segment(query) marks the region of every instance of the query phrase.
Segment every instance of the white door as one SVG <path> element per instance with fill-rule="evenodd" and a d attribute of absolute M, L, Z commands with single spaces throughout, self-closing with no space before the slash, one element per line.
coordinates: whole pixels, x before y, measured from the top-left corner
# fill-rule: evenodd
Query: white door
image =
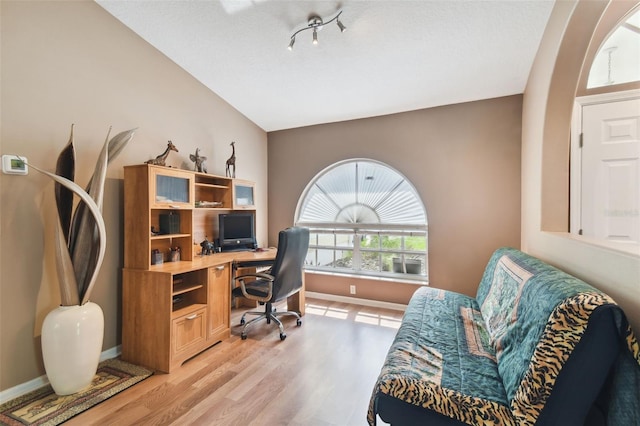
<path fill-rule="evenodd" d="M 581 213 L 581 226 L 583 235 L 617 242 L 640 243 L 640 98 L 599 104 L 585 105 L 582 110 L 582 122 L 583 142 L 582 146 Z"/>

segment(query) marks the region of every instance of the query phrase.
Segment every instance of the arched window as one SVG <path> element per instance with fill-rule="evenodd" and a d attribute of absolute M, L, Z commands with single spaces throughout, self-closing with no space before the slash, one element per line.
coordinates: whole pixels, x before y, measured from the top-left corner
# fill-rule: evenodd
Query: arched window
<path fill-rule="evenodd" d="M 640 7 L 634 12 L 612 32 L 600 48 L 591 66 L 588 78 L 587 88 L 592 88 L 625 83 L 629 82 L 640 81 Z"/>
<path fill-rule="evenodd" d="M 321 172 L 308 184 L 298 203 L 295 220 L 296 225 L 310 228 L 310 246 L 306 261 L 306 270 L 339 272 L 381 277 L 398 278 L 425 282 L 428 274 L 427 261 L 427 218 L 424 206 L 412 184 L 400 173 L 383 163 L 367 159 L 350 159 L 332 165 Z"/>

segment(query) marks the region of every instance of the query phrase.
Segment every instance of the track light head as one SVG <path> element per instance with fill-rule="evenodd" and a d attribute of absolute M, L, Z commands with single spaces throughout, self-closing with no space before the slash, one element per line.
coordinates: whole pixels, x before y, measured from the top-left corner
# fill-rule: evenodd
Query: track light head
<path fill-rule="evenodd" d="M 288 46 L 288 50 L 292 51 L 293 49 L 293 48 L 295 41 L 295 36 L 292 36 L 290 40 L 290 42 Z"/>
<path fill-rule="evenodd" d="M 319 44 L 318 43 L 317 33 L 317 29 L 315 27 L 313 30 L 313 39 L 312 43 L 315 45 Z"/>
<path fill-rule="evenodd" d="M 337 20 L 336 18 L 336 22 L 341 32 L 344 33 L 346 30 L 347 29 L 338 18 Z"/>

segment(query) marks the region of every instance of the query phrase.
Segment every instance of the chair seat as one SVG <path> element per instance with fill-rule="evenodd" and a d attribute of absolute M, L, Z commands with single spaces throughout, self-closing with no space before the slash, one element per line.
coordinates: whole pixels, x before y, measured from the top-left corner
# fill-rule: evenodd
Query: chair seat
<path fill-rule="evenodd" d="M 269 283 L 263 280 L 258 280 L 247 283 L 245 286 L 246 292 L 251 295 L 258 297 L 265 297 L 268 295 L 268 291 Z M 238 297 L 242 297 L 243 295 L 241 288 L 237 287 L 238 288 L 234 288 L 232 292 L 234 296 Z"/>

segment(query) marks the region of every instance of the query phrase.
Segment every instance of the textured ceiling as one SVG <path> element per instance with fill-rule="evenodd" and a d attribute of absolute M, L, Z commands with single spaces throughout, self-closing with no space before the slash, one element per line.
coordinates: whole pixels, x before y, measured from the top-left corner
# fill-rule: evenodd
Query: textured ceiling
<path fill-rule="evenodd" d="M 435 0 L 431 1 L 385 0 L 302 1 L 286 0 L 233 0 L 127 1 L 97 0 L 101 6 L 263 129 L 269 131 L 368 117 L 522 93 L 553 4 L 553 0 Z M 298 35 L 293 51 L 286 49 L 292 33 L 307 26 L 308 15 L 315 13 L 328 22 L 339 10 L 343 11 L 340 19 L 348 29 L 342 34 L 334 21 L 318 32 L 319 45 L 312 45 L 312 31 L 304 31 Z"/>

